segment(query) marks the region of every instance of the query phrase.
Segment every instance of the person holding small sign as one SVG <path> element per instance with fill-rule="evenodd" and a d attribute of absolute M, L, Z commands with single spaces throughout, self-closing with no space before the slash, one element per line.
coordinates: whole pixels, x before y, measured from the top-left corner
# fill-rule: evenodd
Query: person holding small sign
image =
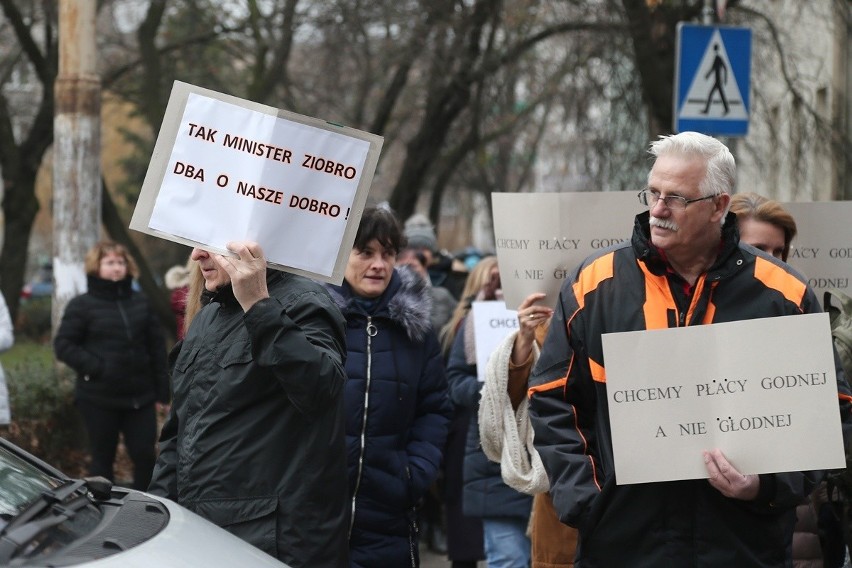
<path fill-rule="evenodd" d="M 718 448 L 709 448 L 702 453 L 708 479 L 618 485 L 615 478 L 602 334 L 645 330 L 821 312 L 820 304 L 804 279 L 785 264 L 740 245 L 734 216 L 728 210 L 736 179 L 736 162 L 726 146 L 711 137 L 691 131 L 657 139 L 649 148 L 655 160 L 639 200 L 650 209 L 636 217 L 632 241 L 589 257 L 571 273 L 562 287 L 548 334 L 530 379 L 530 414 L 538 452 L 548 474 L 554 506 L 561 521 L 580 530 L 576 564 L 581 567 L 704 566 L 789 567 L 795 508 L 822 478 L 822 472 L 792 472 L 744 476 Z M 838 364 L 837 385 L 840 412 L 845 431 L 849 431 L 851 395 Z"/>
<path fill-rule="evenodd" d="M 533 498 L 505 484 L 501 476 L 500 466 L 488 460 L 482 449 L 479 434 L 478 412 L 483 383 L 478 380 L 477 351 L 474 316 L 472 309 L 460 323 L 452 344 L 447 365 L 447 372 L 452 403 L 458 408 L 472 413 L 466 439 L 463 472 L 462 510 L 465 516 L 480 518 L 482 521 L 486 561 L 489 567 L 502 568 L 526 568 L 530 561 L 530 540 L 526 534 Z M 474 302 L 502 300 L 500 273 L 496 257 L 486 257 L 475 266 L 470 277 L 476 279 L 483 273 L 482 286 L 474 298 Z"/>
<path fill-rule="evenodd" d="M 489 358 L 478 412 L 481 447 L 488 459 L 499 464 L 503 481 L 515 490 L 534 496 L 529 528 L 531 547 L 531 568 L 573 568 L 578 535 L 577 530 L 561 523 L 556 515 L 549 492 L 549 482 L 540 457 L 533 444 L 532 428 L 529 419 L 529 403 L 525 395 L 532 366 L 539 356 L 540 348 L 549 327 L 553 309 L 544 305 L 546 293 L 532 293 L 523 300 L 517 309 L 519 329 L 508 335 Z"/>
<path fill-rule="evenodd" d="M 187 318 L 191 320 L 184 339 L 171 351 L 173 403 L 159 440 L 160 452 L 149 491 L 155 495 L 170 498 L 293 567 L 344 566 L 348 563 L 347 533 L 349 517 L 343 411 L 345 341 L 343 317 L 321 285 L 302 276 L 268 268 L 262 248 L 255 241 L 228 242 L 230 257 L 195 248 L 190 255 L 205 282 L 200 311 L 195 312 L 195 297 L 188 302 Z"/>
<path fill-rule="evenodd" d="M 352 518 L 349 527 L 350 565 L 354 567 L 418 566 L 418 509 L 427 491 L 438 475 L 452 411 L 450 405 L 439 342 L 430 322 L 431 300 L 426 281 L 407 267 L 394 268 L 397 255 L 405 243 L 402 227 L 392 212 L 384 208 L 370 207 L 363 211 L 341 286 L 327 285 L 330 294 L 346 318 L 346 380 L 345 389 L 346 457 L 348 461 L 348 493 Z"/>

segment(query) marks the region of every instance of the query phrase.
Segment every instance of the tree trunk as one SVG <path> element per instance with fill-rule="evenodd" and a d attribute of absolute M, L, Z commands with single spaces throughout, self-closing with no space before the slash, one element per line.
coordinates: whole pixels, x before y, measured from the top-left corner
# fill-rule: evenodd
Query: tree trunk
<path fill-rule="evenodd" d="M 100 80 L 96 70 L 97 52 L 95 41 L 96 6 L 94 0 L 61 0 L 59 4 L 59 71 L 54 86 L 56 113 L 54 120 L 53 181 L 53 267 L 54 285 L 52 301 L 52 338 L 57 334 L 67 302 L 86 291 L 87 287 L 85 262 L 86 254 L 100 238 L 100 165 L 101 147 L 100 140 L 101 120 Z"/>
<path fill-rule="evenodd" d="M 20 299 L 20 292 L 23 288 L 28 256 L 28 246 L 32 229 L 39 205 L 35 195 L 35 172 L 19 170 L 19 174 L 7 187 L 2 205 L 5 219 L 3 245 L 0 254 L 0 287 L 7 303 L 12 320 L 16 322 Z M 11 181 L 5 178 L 4 183 Z"/>

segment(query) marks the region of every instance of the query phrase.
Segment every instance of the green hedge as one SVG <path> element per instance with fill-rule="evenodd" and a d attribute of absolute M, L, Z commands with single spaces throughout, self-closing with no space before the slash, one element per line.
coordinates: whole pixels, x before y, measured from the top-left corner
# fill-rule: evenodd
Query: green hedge
<path fill-rule="evenodd" d="M 70 475 L 75 476 L 82 474 L 86 470 L 87 449 L 86 435 L 73 401 L 74 378 L 69 369 L 56 367 L 50 345 L 18 341 L 15 347 L 1 357 L 9 390 L 12 422 L 3 435 L 11 441 Z"/>
<path fill-rule="evenodd" d="M 40 297 L 22 301 L 20 305 L 15 325 L 15 330 L 16 340 L 23 341 L 31 341 L 46 344 L 50 342 L 51 332 L 51 310 L 52 302 L 50 297 Z"/>

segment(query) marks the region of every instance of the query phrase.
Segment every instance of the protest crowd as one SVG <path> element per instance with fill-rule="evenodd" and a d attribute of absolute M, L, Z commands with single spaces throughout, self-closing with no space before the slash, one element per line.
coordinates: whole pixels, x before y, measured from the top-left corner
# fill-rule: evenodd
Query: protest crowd
<path fill-rule="evenodd" d="M 263 246 L 252 240 L 233 240 L 229 257 L 198 248 L 168 276 L 180 339 L 166 358 L 163 335 L 144 296 L 131 288 L 134 262 L 123 247 L 104 241 L 87 258 L 89 292 L 69 304 L 55 343 L 56 356 L 77 372 L 77 396 L 91 439 L 91 474 L 111 478 L 116 445 L 121 432 L 135 462 L 133 485 L 179 503 L 293 567 L 419 567 L 423 549 L 455 568 L 658 567 L 841 567 L 847 559 L 843 531 L 824 471 L 744 472 L 717 447 L 692 456 L 703 465 L 703 478 L 618 484 L 602 335 L 712 324 L 822 312 L 820 303 L 806 280 L 786 263 L 797 224 L 780 204 L 736 187 L 735 157 L 719 140 L 687 131 L 650 143 L 651 165 L 630 239 L 600 250 L 569 269 L 557 298 L 537 290 L 516 306 L 517 326 L 481 364 L 477 358 L 475 303 L 503 301 L 503 284 L 496 254 L 467 249 L 455 255 L 441 248 L 432 223 L 422 213 L 403 220 L 383 204 L 364 208 L 339 286 L 268 267 Z M 838 358 L 833 377 L 844 446 L 852 433 L 852 393 Z M 117 347 L 124 326 L 141 342 L 132 353 Z M 156 408 L 167 416 L 156 441 L 153 429 Z"/>

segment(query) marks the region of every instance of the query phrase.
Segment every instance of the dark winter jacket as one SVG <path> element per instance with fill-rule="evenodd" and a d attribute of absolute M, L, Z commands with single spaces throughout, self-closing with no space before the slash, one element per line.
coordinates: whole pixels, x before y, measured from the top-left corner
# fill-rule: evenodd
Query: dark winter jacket
<path fill-rule="evenodd" d="M 482 384 L 477 377 L 477 366 L 467 362 L 475 356 L 475 345 L 464 346 L 472 341 L 473 335 L 467 327 L 474 325 L 472 311 L 459 328 L 451 348 L 447 370 L 451 400 L 456 407 L 472 411 L 470 423 L 468 428 L 463 469 L 463 511 L 466 516 L 486 518 L 509 517 L 528 519 L 532 505 L 532 497 L 517 491 L 503 483 L 500 464 L 488 460 L 480 445 L 478 413 Z"/>
<path fill-rule="evenodd" d="M 554 505 L 561 521 L 581 530 L 577 562 L 581 567 L 731 566 L 788 567 L 795 508 L 818 481 L 819 472 L 796 472 L 761 475 L 758 498 L 748 502 L 725 497 L 704 479 L 616 486 L 601 334 L 820 312 L 818 301 L 804 279 L 785 264 L 749 246 L 739 245 L 734 214 L 727 215 L 717 261 L 696 283 L 688 309 L 675 301 L 664 261 L 649 241 L 648 212 L 637 216 L 632 241 L 601 252 L 585 260 L 563 285 L 549 331 L 530 381 L 531 418 L 535 433 L 535 445 L 549 474 Z M 837 378 L 842 421 L 849 423 L 850 391 L 841 373 Z"/>
<path fill-rule="evenodd" d="M 54 342 L 55 356 L 77 372 L 76 398 L 99 406 L 113 408 L 140 408 L 156 401 L 167 403 L 170 399 L 166 350 L 161 325 L 145 296 L 132 290 L 132 277 L 117 282 L 88 275 L 88 292 L 72 299 L 67 305 Z"/>
<path fill-rule="evenodd" d="M 229 285 L 220 289 L 195 317 L 178 353 L 172 353 L 174 401 L 160 438 L 160 452 L 150 489 L 155 495 L 168 497 L 294 567 L 338 567 L 347 565 L 346 530 L 349 522 L 343 421 L 344 347 L 344 320 L 321 285 L 300 276 L 269 270 L 267 280 L 270 298 L 259 301 L 244 314 Z"/>
<path fill-rule="evenodd" d="M 369 314 L 357 303 L 347 282 L 340 286 L 328 286 L 346 318 L 346 431 L 350 497 L 353 515 L 350 539 L 350 553 L 353 566 L 413 566 L 417 557 L 415 508 L 437 475 L 447 434 L 451 412 L 439 343 L 430 325 L 429 293 L 423 280 L 407 269 L 394 270 L 389 286 Z"/>

